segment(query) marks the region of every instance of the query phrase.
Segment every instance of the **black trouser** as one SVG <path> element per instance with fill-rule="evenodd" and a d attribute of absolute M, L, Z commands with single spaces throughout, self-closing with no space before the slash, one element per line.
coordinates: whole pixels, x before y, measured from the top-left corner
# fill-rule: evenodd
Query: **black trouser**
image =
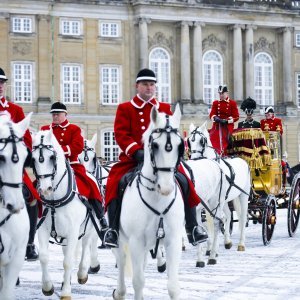
<path fill-rule="evenodd" d="M 100 220 L 104 217 L 105 214 L 104 209 L 104 208 L 101 202 L 95 199 L 89 199 L 89 203 L 90 203 L 96 215 L 96 218 Z"/>
<path fill-rule="evenodd" d="M 117 232 L 119 232 L 120 217 L 121 209 L 121 200 L 117 198 L 118 199 L 113 199 L 108 206 L 108 215 L 109 227 Z"/>
<path fill-rule="evenodd" d="M 36 232 L 37 221 L 38 217 L 38 208 L 37 203 L 31 207 L 29 203 L 26 203 L 26 207 L 28 212 L 30 224 L 30 228 L 29 235 L 28 244 L 33 244 Z"/>

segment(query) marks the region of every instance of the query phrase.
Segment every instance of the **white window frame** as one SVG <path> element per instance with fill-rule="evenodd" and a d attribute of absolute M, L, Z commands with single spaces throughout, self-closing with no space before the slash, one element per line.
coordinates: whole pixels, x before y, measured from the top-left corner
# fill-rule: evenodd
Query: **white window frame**
<path fill-rule="evenodd" d="M 63 103 L 69 104 L 80 105 L 82 104 L 83 94 L 83 67 L 81 64 L 69 63 L 62 63 L 61 66 L 61 99 Z M 69 84 L 68 83 L 70 84 L 70 99 L 68 100 L 66 99 L 65 94 L 65 84 Z M 65 80 L 65 74 L 66 68 L 70 68 L 72 75 L 71 73 L 72 80 L 70 77 L 70 80 Z M 74 87 L 75 89 L 77 84 L 78 86 L 78 101 L 75 101 L 73 91 L 74 93 Z M 79 78 L 78 80 L 74 80 L 74 72 L 77 67 L 79 69 L 78 74 Z"/>
<path fill-rule="evenodd" d="M 272 57 L 267 53 L 265 52 L 258 52 L 254 57 L 254 88 L 255 98 L 258 104 L 263 106 L 274 105 L 274 66 Z M 271 61 L 267 64 L 263 62 L 262 63 L 258 62 L 256 62 L 257 58 L 261 55 L 263 55 Z M 267 76 L 269 72 L 270 74 L 271 83 L 269 86 L 267 83 Z M 267 99 L 268 95 L 269 93 L 270 95 L 270 99 Z M 256 78 L 261 77 L 261 79 Z M 259 80 L 261 80 L 262 81 L 260 83 Z"/>
<path fill-rule="evenodd" d="M 34 18 L 30 16 L 12 16 L 11 21 L 11 29 L 13 33 L 17 33 L 30 34 L 34 32 L 34 27 L 35 25 Z M 15 23 L 18 19 L 20 22 L 20 28 L 16 28 L 16 24 Z M 28 30 L 26 27 L 27 27 L 25 23 L 27 21 L 29 22 L 28 26 Z"/>
<path fill-rule="evenodd" d="M 100 37 L 109 38 L 119 38 L 121 35 L 121 22 L 117 21 L 106 21 L 100 20 L 99 23 L 99 35 Z M 116 30 L 113 29 L 113 27 L 116 27 Z"/>
<path fill-rule="evenodd" d="M 120 103 L 120 99 L 122 99 L 122 67 L 119 65 L 111 65 L 101 64 L 99 67 L 99 73 L 100 85 L 99 83 L 100 90 L 99 95 L 100 93 L 100 103 L 103 105 L 117 105 Z M 104 78 L 103 74 L 106 69 L 109 72 L 108 77 L 108 81 L 104 82 Z M 117 81 L 113 81 L 112 73 L 113 69 L 117 71 Z M 105 91 L 108 90 L 108 98 L 106 101 Z M 116 96 L 114 97 L 112 92 L 116 92 Z M 116 91 L 114 89 L 115 87 Z"/>
<path fill-rule="evenodd" d="M 295 47 L 300 48 L 300 32 L 299 31 L 295 33 Z"/>
<path fill-rule="evenodd" d="M 296 90 L 296 95 L 297 103 L 297 107 L 300 108 L 300 72 L 297 72 L 295 78 L 296 84 L 295 82 Z"/>
<path fill-rule="evenodd" d="M 81 36 L 83 32 L 83 23 L 82 19 L 66 18 L 60 18 L 60 34 L 64 36 Z M 65 31 L 64 23 L 66 22 L 70 24 L 69 25 L 70 31 L 68 32 Z M 78 32 L 75 32 L 74 29 L 73 24 L 76 24 L 74 23 L 78 23 Z"/>
<path fill-rule="evenodd" d="M 106 128 L 101 131 L 101 157 L 108 161 L 117 161 L 119 157 L 120 149 L 114 137 L 114 130 L 111 128 Z M 109 145 L 106 144 L 107 140 L 106 142 L 105 138 L 108 133 L 109 135 Z M 107 157 L 106 152 L 107 149 L 109 151 L 109 155 Z M 116 153 L 114 156 L 114 151 L 116 151 Z"/>
<path fill-rule="evenodd" d="M 149 65 L 150 69 L 154 71 L 156 75 L 157 79 L 156 90 L 156 98 L 160 101 L 164 102 L 171 103 L 172 96 L 171 95 L 171 63 L 170 56 L 167 50 L 161 47 L 157 47 L 153 49 L 152 49 L 149 55 Z M 162 54 L 166 56 L 166 58 L 161 57 L 157 58 L 153 58 L 152 56 L 154 55 L 156 51 L 160 51 Z M 165 96 L 163 90 L 165 90 Z M 167 74 L 164 73 L 167 72 Z"/>
<path fill-rule="evenodd" d="M 18 103 L 27 104 L 32 103 L 35 95 L 35 65 L 33 62 L 25 61 L 12 61 L 11 64 L 12 83 L 11 92 L 14 102 Z M 20 66 L 21 68 L 21 73 L 22 79 L 16 78 L 15 70 L 16 66 Z M 29 66 L 30 71 L 29 78 L 25 78 L 25 73 L 24 75 L 25 68 L 28 68 Z M 17 90 L 18 86 L 20 90 L 20 95 L 17 95 Z M 29 87 L 28 91 L 28 95 L 26 95 L 26 86 Z"/>
<path fill-rule="evenodd" d="M 218 87 L 219 85 L 223 85 L 223 60 L 222 55 L 217 51 L 213 50 L 209 50 L 204 53 L 202 60 L 202 64 L 203 84 L 203 97 L 204 103 L 210 104 L 212 103 L 214 99 L 219 99 L 218 92 Z M 212 54 L 211 53 L 216 55 L 219 59 L 219 61 L 206 61 L 208 55 Z M 210 68 L 210 70 L 211 74 L 206 79 L 206 68 Z M 211 96 L 211 97 L 206 96 L 206 90 Z M 207 79 L 211 82 L 210 83 L 206 83 Z"/>

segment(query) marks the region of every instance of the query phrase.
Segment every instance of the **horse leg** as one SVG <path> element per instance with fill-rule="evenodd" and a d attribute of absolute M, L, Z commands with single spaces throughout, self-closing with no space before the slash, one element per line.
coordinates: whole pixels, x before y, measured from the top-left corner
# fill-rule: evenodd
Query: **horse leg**
<path fill-rule="evenodd" d="M 212 248 L 210 252 L 209 258 L 208 261 L 208 265 L 216 264 L 217 263 L 217 259 L 216 259 L 218 251 L 219 245 L 219 220 L 216 219 L 215 218 L 213 223 L 214 225 L 214 230 Z"/>
<path fill-rule="evenodd" d="M 225 216 L 224 217 L 224 226 L 225 224 L 224 231 L 225 229 L 224 236 L 224 243 L 225 249 L 229 249 L 232 247 L 232 243 L 230 233 L 230 229 L 231 215 L 231 211 L 228 205 L 228 203 L 225 203 L 224 206 L 223 211 Z"/>
<path fill-rule="evenodd" d="M 90 248 L 90 267 L 88 271 L 89 274 L 95 274 L 99 272 L 100 268 L 100 264 L 98 258 L 98 250 L 97 246 L 98 240 L 98 236 L 95 232 L 93 235 L 92 233 Z"/>
<path fill-rule="evenodd" d="M 54 287 L 48 270 L 49 254 L 49 248 L 48 250 L 50 234 L 46 229 L 44 224 L 39 228 L 38 232 L 39 250 L 39 258 L 42 271 L 42 291 L 45 296 L 51 296 L 54 292 Z"/>
<path fill-rule="evenodd" d="M 140 238 L 134 237 L 136 238 L 131 238 L 129 242 L 129 246 L 132 264 L 132 282 L 134 290 L 134 299 L 137 300 L 142 300 L 143 298 L 143 290 L 145 282 L 144 273 L 144 271 L 146 263 L 146 256 L 147 252 L 144 247 L 144 242 L 142 238 Z"/>
<path fill-rule="evenodd" d="M 62 288 L 61 295 L 60 299 L 68 300 L 71 299 L 71 274 L 73 267 L 75 252 L 77 241 L 79 234 L 79 228 L 75 226 L 73 226 L 73 232 L 68 235 L 68 242 L 66 246 L 62 247 L 64 256 L 63 264 L 64 270 L 64 276 Z"/>
<path fill-rule="evenodd" d="M 180 236 L 176 237 L 172 235 L 172 239 L 166 245 L 166 253 L 168 269 L 167 268 L 168 280 L 168 291 L 170 298 L 175 300 L 179 299 L 180 289 L 178 274 L 179 270 L 179 264 L 181 256 L 182 251 L 181 250 L 181 240 Z"/>
<path fill-rule="evenodd" d="M 239 200 L 240 198 L 240 211 L 239 222 L 240 238 L 237 251 L 245 251 L 245 235 L 246 227 L 248 212 L 248 196 L 243 194 L 244 195 L 240 195 Z"/>
<path fill-rule="evenodd" d="M 78 271 L 77 273 L 78 281 L 79 284 L 84 284 L 87 282 L 88 278 L 88 270 L 90 265 L 91 249 L 91 237 L 88 235 L 87 235 L 82 238 L 82 253 Z M 96 245 L 96 250 L 97 248 L 97 243 Z"/>
<path fill-rule="evenodd" d="M 157 258 L 157 268 L 158 272 L 162 273 L 165 272 L 166 268 L 166 260 L 164 256 L 164 249 L 163 245 L 161 245 L 158 247 Z"/>
<path fill-rule="evenodd" d="M 125 276 L 125 268 L 127 256 L 129 255 L 127 247 L 122 246 L 120 243 L 119 248 L 113 249 L 112 250 L 116 258 L 118 269 L 118 274 L 117 287 L 113 292 L 113 299 L 118 300 L 125 300 L 126 293 Z M 124 251 L 120 251 L 123 250 L 124 248 Z"/>

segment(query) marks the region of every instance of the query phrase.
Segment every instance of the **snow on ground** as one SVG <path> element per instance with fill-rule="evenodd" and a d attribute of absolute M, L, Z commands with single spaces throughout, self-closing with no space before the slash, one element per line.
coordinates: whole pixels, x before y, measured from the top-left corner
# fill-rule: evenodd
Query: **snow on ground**
<path fill-rule="evenodd" d="M 231 250 L 225 250 L 221 243 L 217 265 L 210 265 L 203 268 L 196 268 L 196 248 L 186 243 L 187 249 L 182 254 L 180 270 L 181 299 L 207 299 L 211 300 L 218 299 L 242 300 L 251 299 L 261 300 L 274 299 L 286 299 L 291 300 L 300 298 L 300 286 L 299 282 L 300 268 L 300 232 L 292 238 L 288 236 L 286 210 L 277 210 L 277 223 L 271 244 L 264 247 L 262 240 L 262 225 L 250 223 L 246 231 L 246 252 L 236 252 L 238 240 L 238 226 L 235 222 L 232 237 L 234 245 Z M 50 297 L 44 296 L 41 291 L 41 270 L 39 262 L 25 262 L 20 275 L 21 284 L 16 289 L 16 299 L 59 299 L 63 271 L 62 260 L 62 252 L 60 246 L 50 245 L 51 252 L 50 263 L 50 269 L 56 292 Z M 77 283 L 76 268 L 73 273 L 72 280 L 72 287 L 73 299 L 112 299 L 112 291 L 116 287 L 117 277 L 117 271 L 113 254 L 109 249 L 98 249 L 98 257 L 101 264 L 101 269 L 98 274 L 90 275 L 87 283 L 83 286 Z M 150 254 L 145 274 L 146 278 L 144 293 L 144 300 L 150 299 L 157 300 L 168 299 L 167 286 L 167 277 L 166 273 L 161 274 L 156 271 L 156 261 L 151 259 Z M 127 281 L 127 299 L 133 299 L 133 290 L 130 277 Z"/>

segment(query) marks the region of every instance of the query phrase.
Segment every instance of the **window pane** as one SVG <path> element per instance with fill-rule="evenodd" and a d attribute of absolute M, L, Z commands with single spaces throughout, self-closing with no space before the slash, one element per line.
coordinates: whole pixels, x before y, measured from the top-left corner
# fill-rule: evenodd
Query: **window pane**
<path fill-rule="evenodd" d="M 63 82 L 62 86 L 63 90 L 62 92 L 63 102 L 69 103 L 80 104 L 81 102 L 81 67 L 79 66 L 63 65 L 62 68 L 62 72 Z"/>
<path fill-rule="evenodd" d="M 100 85 L 101 87 L 101 95 L 102 103 L 105 104 L 118 104 L 120 97 L 120 71 L 119 67 L 102 67 L 101 70 L 101 79 L 102 81 Z"/>
<path fill-rule="evenodd" d="M 13 66 L 13 76 L 14 86 L 13 84 L 14 95 L 15 101 L 21 103 L 28 103 L 32 102 L 33 92 L 33 68 L 32 64 L 24 63 L 14 63 Z"/>

